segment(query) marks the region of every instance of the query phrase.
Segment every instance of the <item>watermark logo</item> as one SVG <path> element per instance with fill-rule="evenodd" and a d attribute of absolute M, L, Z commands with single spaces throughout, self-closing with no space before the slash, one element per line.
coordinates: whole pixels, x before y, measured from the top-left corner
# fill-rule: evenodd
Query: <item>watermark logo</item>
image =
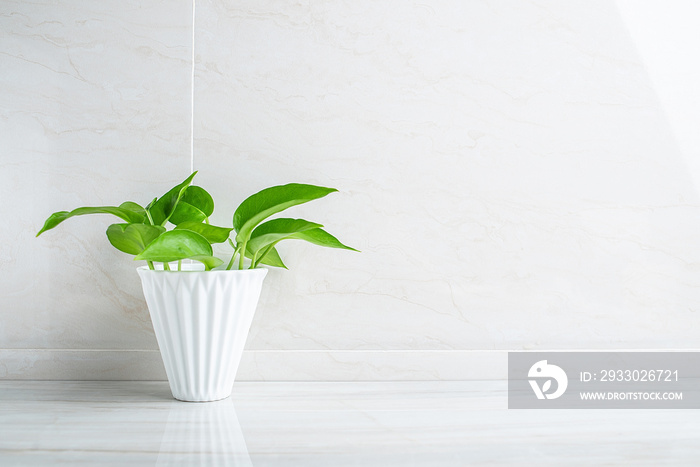
<path fill-rule="evenodd" d="M 669 351 L 648 352 L 634 351 L 597 351 L 514 351 L 508 352 L 508 408 L 513 409 L 538 409 L 543 410 L 562 409 L 700 409 L 700 351 L 691 352 Z"/>
<path fill-rule="evenodd" d="M 558 366 L 552 364 L 548 364 L 546 360 L 541 360 L 532 365 L 528 373 L 528 377 L 533 379 L 529 379 L 529 382 L 538 399 L 555 399 L 560 397 L 565 392 L 568 385 L 568 378 L 563 369 Z M 553 392 L 549 392 L 552 388 L 552 380 L 556 381 L 556 388 Z M 538 380 L 542 380 L 542 387 L 539 383 Z"/>

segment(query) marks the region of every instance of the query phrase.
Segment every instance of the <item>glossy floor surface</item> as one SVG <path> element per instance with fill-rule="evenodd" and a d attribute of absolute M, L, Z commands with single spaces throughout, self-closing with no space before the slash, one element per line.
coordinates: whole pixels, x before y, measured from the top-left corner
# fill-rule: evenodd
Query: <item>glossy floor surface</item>
<path fill-rule="evenodd" d="M 0 381 L 0 466 L 84 465 L 207 466 L 418 466 L 521 465 L 545 466 L 578 465 L 700 465 L 700 410 L 507 410 L 506 382 L 303 383 L 236 382 L 232 398 L 212 403 L 184 403 L 173 400 L 165 382 L 76 382 Z"/>

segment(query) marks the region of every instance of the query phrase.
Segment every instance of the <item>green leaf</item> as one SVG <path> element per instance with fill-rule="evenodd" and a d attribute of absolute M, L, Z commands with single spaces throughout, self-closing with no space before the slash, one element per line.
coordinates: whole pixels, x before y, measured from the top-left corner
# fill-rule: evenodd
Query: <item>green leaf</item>
<path fill-rule="evenodd" d="M 223 243 L 229 238 L 232 228 L 225 228 L 197 222 L 188 221 L 180 224 L 174 230 L 189 230 L 197 233 L 203 236 L 211 243 Z"/>
<path fill-rule="evenodd" d="M 134 202 L 129 201 L 122 203 L 119 207 L 123 209 L 126 209 L 141 215 L 145 217 L 145 209 L 141 206 Z"/>
<path fill-rule="evenodd" d="M 165 228 L 161 226 L 154 226 L 146 224 L 113 224 L 108 227 L 106 233 L 110 242 L 114 247 L 123 252 L 134 255 L 138 255 L 153 241 L 160 235 L 165 232 Z"/>
<path fill-rule="evenodd" d="M 211 195 L 204 189 L 198 186 L 189 186 L 186 190 L 183 196 L 182 201 L 186 202 L 191 205 L 196 207 L 202 211 L 207 217 L 211 216 L 214 210 L 214 201 Z"/>
<path fill-rule="evenodd" d="M 199 255 L 197 256 L 193 256 L 188 259 L 195 260 L 201 262 L 205 265 L 205 270 L 210 270 L 224 263 L 222 260 L 216 257 L 212 256 L 207 256 Z"/>
<path fill-rule="evenodd" d="M 168 220 L 175 209 L 178 202 L 183 195 L 185 190 L 191 182 L 197 172 L 195 171 L 186 179 L 181 183 L 171 189 L 154 203 L 149 210 L 154 223 L 157 225 L 164 225 Z"/>
<path fill-rule="evenodd" d="M 207 217 L 203 211 L 181 200 L 177 205 L 174 212 L 170 217 L 169 220 L 172 224 L 177 225 L 186 222 L 195 222 L 200 223 L 204 221 Z"/>
<path fill-rule="evenodd" d="M 135 257 L 136 260 L 141 260 L 163 262 L 171 262 L 198 256 L 212 256 L 212 248 L 208 241 L 201 235 L 192 231 L 183 229 L 169 231 L 162 234 L 147 246 L 145 250 Z"/>
<path fill-rule="evenodd" d="M 358 250 L 343 244 L 336 238 L 321 228 L 295 233 L 291 238 L 304 240 L 317 245 L 325 247 L 346 249 L 358 252 L 360 251 Z"/>
<path fill-rule="evenodd" d="M 273 246 L 265 255 L 262 259 L 256 260 L 258 263 L 274 267 L 288 269 L 286 265 L 283 262 L 276 248 Z M 254 254 L 247 248 L 246 255 L 247 258 L 252 259 Z"/>
<path fill-rule="evenodd" d="M 284 239 L 289 238 L 298 233 L 319 228 L 324 226 L 301 219 L 280 218 L 271 220 L 259 225 L 252 233 L 250 239 L 247 244 L 247 247 L 254 255 L 259 253 L 263 248 L 276 243 Z"/>
<path fill-rule="evenodd" d="M 173 224 L 178 225 L 183 222 L 190 221 L 201 222 L 211 216 L 214 210 L 214 201 L 210 194 L 202 188 L 197 186 L 188 186 L 176 207 L 169 220 Z"/>
<path fill-rule="evenodd" d="M 337 189 L 304 184 L 293 184 L 284 185 L 271 187 L 263 190 L 249 197 L 240 204 L 233 216 L 233 226 L 237 233 L 236 238 L 236 243 L 246 243 L 254 228 L 265 219 L 290 207 L 323 197 L 338 190 Z"/>
<path fill-rule="evenodd" d="M 126 208 L 109 206 L 101 207 L 81 207 L 69 212 L 67 211 L 61 211 L 53 213 L 46 221 L 41 230 L 37 233 L 37 237 L 45 231 L 52 229 L 67 219 L 76 216 L 91 214 L 111 214 L 120 218 L 130 223 L 142 223 L 146 220 L 143 215 Z"/>

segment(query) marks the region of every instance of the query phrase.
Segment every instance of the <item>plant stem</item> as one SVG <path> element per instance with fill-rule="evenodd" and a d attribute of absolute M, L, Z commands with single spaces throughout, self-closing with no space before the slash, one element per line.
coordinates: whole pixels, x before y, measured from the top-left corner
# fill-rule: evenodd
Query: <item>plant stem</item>
<path fill-rule="evenodd" d="M 236 248 L 233 253 L 231 258 L 226 268 L 226 270 L 230 270 L 232 267 L 234 263 L 236 256 L 238 252 L 238 249 Z"/>
<path fill-rule="evenodd" d="M 239 251 L 237 246 L 233 243 L 231 239 L 230 238 L 226 241 L 234 248 L 234 251 L 230 260 L 226 268 L 226 270 L 230 270 L 232 267 L 234 263 L 236 256 L 238 252 Z"/>
<path fill-rule="evenodd" d="M 183 270 L 181 268 L 182 264 L 182 260 L 178 260 L 178 271 L 179 271 Z"/>
<path fill-rule="evenodd" d="M 240 252 L 240 259 L 239 266 L 239 270 L 242 270 L 244 265 L 244 260 L 247 244 L 247 242 L 243 242 L 239 254 Z"/>
<path fill-rule="evenodd" d="M 147 261 L 148 266 L 150 270 L 155 270 L 154 265 L 152 261 Z"/>
<path fill-rule="evenodd" d="M 170 271 L 170 268 L 168 263 L 167 262 L 163 262 L 163 264 L 164 270 L 169 271 Z"/>
<path fill-rule="evenodd" d="M 253 267 L 257 267 L 260 263 L 274 246 L 276 244 L 274 243 L 265 248 L 265 249 L 252 266 Z"/>

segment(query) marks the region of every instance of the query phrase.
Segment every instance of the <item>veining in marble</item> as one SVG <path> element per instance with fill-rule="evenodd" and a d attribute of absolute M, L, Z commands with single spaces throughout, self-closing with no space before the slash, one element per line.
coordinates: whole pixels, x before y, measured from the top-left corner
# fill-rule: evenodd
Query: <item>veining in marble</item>
<path fill-rule="evenodd" d="M 108 246 L 103 233 L 110 220 L 72 219 L 59 233 L 32 238 L 49 212 L 90 204 L 113 204 L 128 198 L 144 203 L 189 172 L 191 37 L 195 35 L 195 164 L 199 179 L 219 202 L 212 222 L 227 225 L 233 208 L 247 195 L 269 185 L 294 181 L 336 186 L 341 192 L 288 213 L 322 223 L 362 254 L 297 244 L 279 246 L 292 271 L 271 271 L 248 340 L 248 376 L 263 379 L 454 378 L 475 360 L 465 352 L 516 349 L 697 348 L 700 304 L 700 206 L 696 185 L 700 141 L 694 134 L 698 50 L 691 1 L 663 8 L 620 0 L 516 2 L 315 2 L 199 0 L 193 32 L 190 1 L 109 1 L 61 0 L 54 2 L 5 1 L 0 4 L 0 99 L 0 196 L 8 222 L 0 223 L 0 267 L 8 273 L 0 285 L 0 356 L 0 378 L 25 377 L 137 378 L 164 377 L 157 360 L 152 359 L 156 344 L 132 262 Z M 480 377 L 492 377 L 487 363 Z"/>
<path fill-rule="evenodd" d="M 0 194 L 5 220 L 0 227 L 0 264 L 4 274 L 0 290 L 0 349 L 157 349 L 135 269 L 135 264 L 111 247 L 104 232 L 113 219 L 108 215 L 74 219 L 36 239 L 35 235 L 51 212 L 89 205 L 116 205 L 127 199 L 147 204 L 154 194 L 168 189 L 172 180 L 187 174 L 189 110 L 187 66 L 190 48 L 190 2 L 68 0 L 55 2 L 4 1 L 0 6 L 0 132 L 4 136 L 0 156 Z"/>
<path fill-rule="evenodd" d="M 614 2 L 436 2 L 427 6 L 413 2 L 308 3 L 207 1 L 199 2 L 195 128 L 198 168 L 217 193 L 233 192 L 232 200 L 269 184 L 294 180 L 331 184 L 342 191 L 322 204 L 296 209 L 293 214 L 325 223 L 364 253 L 331 252 L 304 245 L 280 246 L 293 272 L 275 271 L 271 276 L 250 335 L 248 349 L 345 350 L 439 350 L 537 348 L 694 348 L 699 320 L 700 207 L 694 177 L 686 163 L 688 148 L 680 148 L 636 41 Z M 689 57 L 698 51 L 697 42 L 672 43 Z"/>
<path fill-rule="evenodd" d="M 475 465 L 504 466 L 619 465 L 666 466 L 698 465 L 700 425 L 694 410 L 506 410 L 506 382 L 302 383 L 237 383 L 232 398 L 202 405 L 171 400 L 166 382 L 20 382 L 4 381 L 0 383 L 0 465 L 43 465 L 234 466 L 454 466 Z"/>

